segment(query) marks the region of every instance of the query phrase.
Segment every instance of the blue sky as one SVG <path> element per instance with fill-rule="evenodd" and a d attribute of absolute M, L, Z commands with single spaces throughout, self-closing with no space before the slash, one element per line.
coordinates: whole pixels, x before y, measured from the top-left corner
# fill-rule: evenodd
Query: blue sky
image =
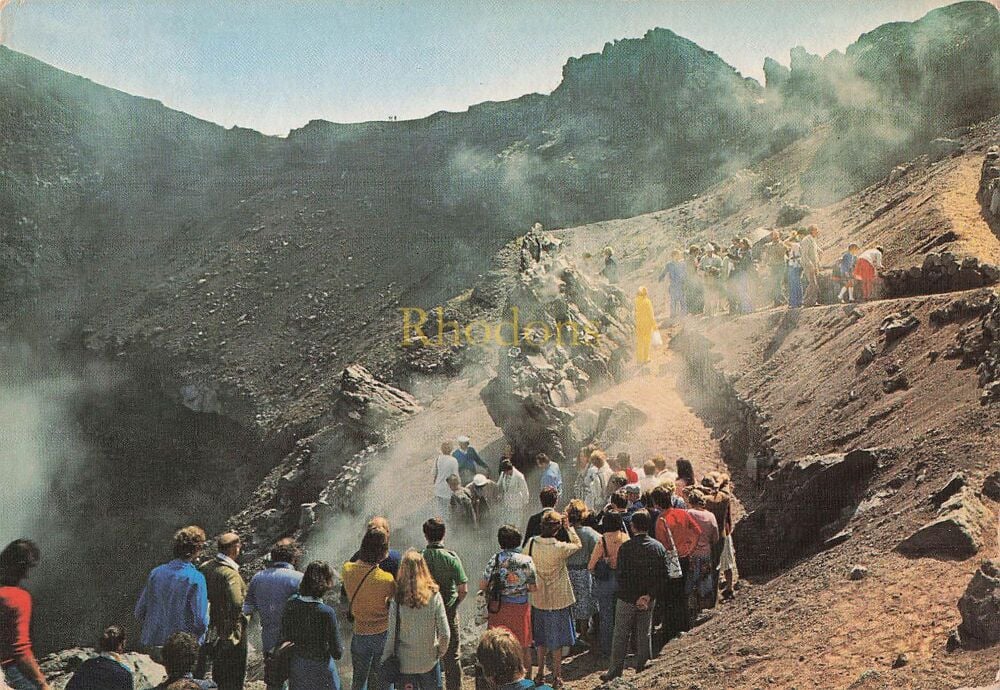
<path fill-rule="evenodd" d="M 537 0 L 471 1 L 224 0 L 27 0 L 19 6 L 16 1 L 3 13 L 7 45 L 58 67 L 130 93 L 158 99 L 169 106 L 227 126 L 239 125 L 278 135 L 318 118 L 342 122 L 424 116 L 439 110 L 461 110 L 478 101 L 510 99 L 529 92 L 550 92 L 559 82 L 566 58 L 600 50 L 608 40 L 639 36 L 655 26 L 668 28 L 715 52 L 745 74 L 762 80 L 763 57 L 771 56 L 786 64 L 789 49 L 799 44 L 818 54 L 844 48 L 862 33 L 888 21 L 916 19 L 945 1 L 937 0 Z"/>

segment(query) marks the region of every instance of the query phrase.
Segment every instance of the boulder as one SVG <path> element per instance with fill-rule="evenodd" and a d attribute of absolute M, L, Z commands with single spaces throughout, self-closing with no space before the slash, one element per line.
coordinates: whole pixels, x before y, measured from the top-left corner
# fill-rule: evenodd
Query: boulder
<path fill-rule="evenodd" d="M 982 491 L 985 496 L 996 501 L 1000 501 L 1000 470 L 997 470 L 988 475 L 985 479 L 983 484 Z"/>
<path fill-rule="evenodd" d="M 945 484 L 931 495 L 930 501 L 936 508 L 940 508 L 942 504 L 960 491 L 966 486 L 967 480 L 966 475 L 962 472 L 955 472 L 948 480 Z"/>
<path fill-rule="evenodd" d="M 340 373 L 339 385 L 332 394 L 334 420 L 344 424 L 348 435 L 361 446 L 383 442 L 390 429 L 421 409 L 419 403 L 408 393 L 379 380 L 360 364 L 351 364 Z"/>
<path fill-rule="evenodd" d="M 939 509 L 937 517 L 920 528 L 898 545 L 898 551 L 913 556 L 932 556 L 956 558 L 966 558 L 978 552 L 983 544 L 983 535 L 990 518 L 990 513 L 983 504 L 970 489 L 966 488 L 944 502 Z"/>
<path fill-rule="evenodd" d="M 953 139 L 943 138 L 936 138 L 930 142 L 929 148 L 930 150 L 930 156 L 932 161 L 938 161 L 950 156 L 958 154 L 964 150 L 962 143 Z"/>
<path fill-rule="evenodd" d="M 97 655 L 96 651 L 90 648 L 74 648 L 48 655 L 40 660 L 40 665 L 53 690 L 63 690 L 69 682 L 74 672 L 87 660 Z M 134 690 L 150 690 L 164 681 L 166 677 L 165 669 L 161 665 L 154 662 L 148 655 L 135 653 L 123 654 L 123 659 L 132 671 Z"/>
<path fill-rule="evenodd" d="M 863 368 L 867 366 L 875 360 L 877 353 L 877 346 L 873 343 L 869 343 L 863 347 L 856 360 L 856 366 L 859 368 Z"/>
<path fill-rule="evenodd" d="M 646 423 L 648 417 L 643 411 L 624 401 L 619 401 L 603 419 L 603 424 L 599 429 L 596 437 L 601 440 L 606 447 L 617 441 L 627 439 L 630 434 Z"/>
<path fill-rule="evenodd" d="M 963 641 L 973 640 L 986 644 L 994 644 L 1000 641 L 1000 560 L 985 560 L 973 577 L 957 605 L 963 619 L 957 631 Z"/>
<path fill-rule="evenodd" d="M 734 534 L 739 571 L 745 575 L 765 574 L 776 570 L 808 549 L 819 547 L 825 535 L 837 532 L 845 517 L 861 499 L 878 465 L 878 450 L 864 449 L 847 453 L 808 457 L 784 464 L 767 478 L 758 507 L 737 523 Z"/>
<path fill-rule="evenodd" d="M 879 331 L 884 337 L 887 344 L 897 341 L 920 326 L 920 320 L 908 312 L 898 312 L 889 315 L 884 318 L 880 326 Z"/>
<path fill-rule="evenodd" d="M 776 223 L 777 227 L 785 227 L 797 223 L 810 214 L 812 210 L 809 206 L 800 204 L 784 203 L 777 214 Z"/>

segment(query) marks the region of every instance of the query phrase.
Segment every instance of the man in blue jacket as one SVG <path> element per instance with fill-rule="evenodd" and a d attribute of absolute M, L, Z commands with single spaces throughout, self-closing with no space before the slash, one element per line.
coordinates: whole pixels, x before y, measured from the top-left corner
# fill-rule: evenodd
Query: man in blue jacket
<path fill-rule="evenodd" d="M 173 544 L 174 559 L 153 569 L 139 598 L 134 612 L 141 630 L 139 643 L 155 661 L 160 662 L 162 648 L 171 635 L 178 632 L 190 633 L 201 645 L 208 628 L 208 599 L 206 578 L 192 563 L 205 545 L 206 537 L 204 530 L 196 526 L 188 526 L 180 530 L 174 535 Z"/>
<path fill-rule="evenodd" d="M 482 473 L 489 477 L 490 473 L 487 463 L 480 457 L 475 448 L 470 445 L 471 441 L 469 437 L 465 436 L 459 436 L 456 440 L 458 448 L 453 451 L 452 456 L 458 461 L 459 469 L 459 473 L 462 485 L 467 485 L 480 470 L 476 467 L 482 468 Z"/>

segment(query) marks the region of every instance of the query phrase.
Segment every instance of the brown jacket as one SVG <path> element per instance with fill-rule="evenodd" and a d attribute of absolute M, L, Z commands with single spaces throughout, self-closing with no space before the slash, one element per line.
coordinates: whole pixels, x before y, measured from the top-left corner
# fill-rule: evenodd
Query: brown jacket
<path fill-rule="evenodd" d="M 247 591 L 247 585 L 239 571 L 216 556 L 199 567 L 206 579 L 210 610 L 209 631 L 209 639 L 220 640 L 227 640 L 233 644 L 239 644 L 245 635 L 246 619 L 242 613 L 242 608 Z"/>

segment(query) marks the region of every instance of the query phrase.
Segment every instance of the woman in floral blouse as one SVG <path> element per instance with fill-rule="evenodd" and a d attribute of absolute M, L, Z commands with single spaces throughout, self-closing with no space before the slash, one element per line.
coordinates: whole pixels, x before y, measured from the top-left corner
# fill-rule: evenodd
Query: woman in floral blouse
<path fill-rule="evenodd" d="M 529 677 L 532 664 L 532 647 L 533 643 L 530 606 L 528 593 L 536 590 L 536 572 L 532 557 L 520 553 L 521 533 L 512 525 L 504 525 L 498 529 L 498 540 L 501 550 L 489 560 L 480 583 L 480 589 L 486 593 L 488 609 L 488 628 L 503 627 L 509 629 L 515 636 L 522 647 L 525 667 Z M 491 597 L 490 584 L 498 578 L 500 586 L 500 596 L 498 601 Z"/>

